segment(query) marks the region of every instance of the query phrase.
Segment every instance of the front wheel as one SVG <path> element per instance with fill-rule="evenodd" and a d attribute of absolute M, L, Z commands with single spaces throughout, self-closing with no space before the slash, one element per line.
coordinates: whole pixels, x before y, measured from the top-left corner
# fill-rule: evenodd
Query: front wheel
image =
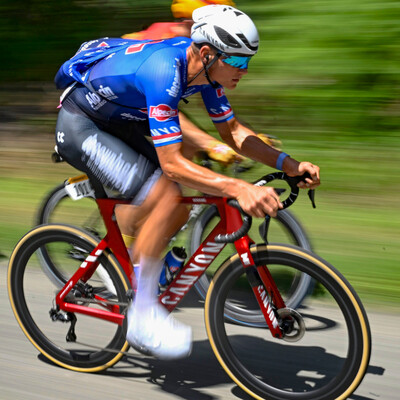
<path fill-rule="evenodd" d="M 103 370 L 115 364 L 129 347 L 126 338 L 126 317 L 122 325 L 85 315 L 84 308 L 109 309 L 117 310 L 124 316 L 128 307 L 130 285 L 128 279 L 112 254 L 106 250 L 99 257 L 99 264 L 102 268 L 102 275 L 95 272 L 87 282 L 79 282 L 66 297 L 66 302 L 81 305 L 83 313 L 66 313 L 56 309 L 55 298 L 60 290 L 42 269 L 37 256 L 41 249 L 51 250 L 52 259 L 56 266 L 61 266 L 70 276 L 79 269 L 82 263 L 98 244 L 98 239 L 75 227 L 64 225 L 46 225 L 35 228 L 25 235 L 19 242 L 11 255 L 8 271 L 8 288 L 10 303 L 18 323 L 29 340 L 46 358 L 63 367 L 80 372 L 95 372 Z"/>
<path fill-rule="evenodd" d="M 270 219 L 270 227 L 268 231 L 269 240 L 271 239 L 275 242 L 290 243 L 311 251 L 311 244 L 303 227 L 289 210 L 280 210 L 276 218 Z M 208 207 L 196 220 L 191 231 L 190 244 L 191 255 L 195 252 L 205 238 L 215 226 L 220 218 L 216 207 Z M 314 286 L 314 282 L 308 274 L 300 271 L 293 271 L 291 275 L 291 280 L 290 289 L 286 293 L 286 303 L 288 307 L 296 309 L 302 303 L 303 299 L 313 291 Z M 225 317 L 231 321 L 240 324 L 256 326 L 265 326 L 265 321 L 262 315 L 258 309 L 252 311 L 251 307 L 239 307 L 236 301 L 232 300 L 226 304 L 225 311 Z M 214 271 L 212 267 L 203 274 L 197 282 L 195 288 L 203 299 L 205 299 Z M 218 256 L 213 265 L 218 265 L 228 256 L 236 252 L 234 245 L 227 245 L 220 256 Z M 259 230 L 258 224 L 253 221 L 253 227 L 249 234 L 257 242 L 265 242 L 266 238 Z M 259 219 L 260 223 L 265 224 L 264 219 Z"/>
<path fill-rule="evenodd" d="M 282 339 L 274 339 L 267 328 L 246 327 L 228 323 L 224 316 L 224 305 L 233 299 L 240 304 L 253 304 L 258 307 L 241 263 L 237 255 L 230 258 L 219 268 L 210 285 L 205 304 L 205 316 L 207 333 L 214 352 L 221 365 L 232 379 L 251 396 L 257 399 L 284 400 L 303 400 L 347 399 L 360 383 L 365 375 L 369 362 L 371 347 L 370 329 L 365 311 L 355 291 L 340 273 L 325 261 L 309 252 L 293 246 L 271 244 L 270 246 L 258 245 L 251 250 L 256 265 L 267 266 L 281 294 L 285 297 L 292 272 L 297 271 L 310 275 L 317 282 L 314 294 L 308 297 L 297 311 L 288 309 L 274 310 L 275 315 L 281 327 L 294 320 L 295 329 Z M 273 298 L 268 298 L 274 307 Z"/>

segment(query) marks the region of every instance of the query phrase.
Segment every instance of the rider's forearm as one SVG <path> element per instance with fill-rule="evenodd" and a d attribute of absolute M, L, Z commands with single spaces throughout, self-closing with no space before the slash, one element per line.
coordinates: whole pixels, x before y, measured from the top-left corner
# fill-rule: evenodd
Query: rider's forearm
<path fill-rule="evenodd" d="M 241 149 L 244 154 L 254 160 L 269 166 L 276 169 L 277 161 L 279 156 L 282 152 L 271 147 L 266 144 L 259 138 L 257 136 L 249 135 L 242 143 Z M 282 169 L 285 173 L 292 174 L 298 169 L 299 162 L 289 156 L 283 160 Z"/>
<path fill-rule="evenodd" d="M 211 195 L 225 197 L 238 198 L 240 194 L 249 184 L 241 180 L 224 176 L 208 169 L 200 166 L 183 157 L 179 156 L 174 157 L 173 161 L 159 155 L 162 169 L 164 173 L 169 179 L 181 184 Z"/>
<path fill-rule="evenodd" d="M 250 129 L 246 127 L 235 119 L 223 125 L 218 129 L 222 138 L 237 152 L 242 155 L 269 166 L 273 168 L 276 168 L 278 157 L 282 152 L 271 147 L 265 143 Z M 298 169 L 299 162 L 290 157 L 286 157 L 283 162 L 282 169 L 285 173 L 292 174 Z"/>

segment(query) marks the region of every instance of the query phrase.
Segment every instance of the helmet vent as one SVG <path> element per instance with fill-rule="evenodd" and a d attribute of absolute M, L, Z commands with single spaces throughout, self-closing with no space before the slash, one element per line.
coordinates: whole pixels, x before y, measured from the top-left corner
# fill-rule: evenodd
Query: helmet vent
<path fill-rule="evenodd" d="M 254 46 L 251 46 L 247 39 L 242 33 L 238 33 L 237 35 L 250 50 L 255 51 L 258 49 L 258 45 Z"/>
<path fill-rule="evenodd" d="M 225 45 L 235 48 L 239 48 L 241 47 L 239 43 L 235 40 L 235 38 L 226 31 L 223 29 L 217 26 L 214 26 L 214 29 L 216 33 L 219 38 Z"/>
<path fill-rule="evenodd" d="M 239 11 L 236 11 L 234 12 L 236 16 L 244 15 L 243 14 L 243 13 Z"/>

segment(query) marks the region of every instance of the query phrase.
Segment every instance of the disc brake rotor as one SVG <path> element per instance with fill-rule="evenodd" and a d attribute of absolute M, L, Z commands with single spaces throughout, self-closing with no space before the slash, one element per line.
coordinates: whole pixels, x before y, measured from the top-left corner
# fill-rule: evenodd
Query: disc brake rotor
<path fill-rule="evenodd" d="M 300 340 L 304 336 L 305 332 L 305 324 L 303 319 L 300 313 L 293 309 L 288 308 L 278 309 L 277 311 L 280 321 L 281 326 L 285 332 L 283 338 L 283 340 L 290 342 L 295 342 Z"/>

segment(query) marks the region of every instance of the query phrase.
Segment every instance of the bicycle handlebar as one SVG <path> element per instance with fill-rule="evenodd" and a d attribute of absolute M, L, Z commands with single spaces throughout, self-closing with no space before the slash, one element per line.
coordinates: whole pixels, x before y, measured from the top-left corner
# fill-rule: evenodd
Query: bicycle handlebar
<path fill-rule="evenodd" d="M 306 179 L 311 177 L 309 173 L 306 173 L 301 176 L 290 177 L 286 173 L 282 172 L 273 172 L 275 173 L 268 174 L 263 177 L 257 181 L 252 183 L 256 186 L 263 186 L 266 184 L 275 180 L 283 180 L 287 182 L 291 190 L 290 194 L 286 199 L 282 201 L 283 209 L 290 207 L 296 200 L 298 196 L 299 190 L 298 183 Z M 309 196 L 314 209 L 315 208 L 314 195 L 314 190 L 309 190 Z"/>
<path fill-rule="evenodd" d="M 283 206 L 283 209 L 290 207 L 297 199 L 299 191 L 298 183 L 305 180 L 305 178 L 310 178 L 309 173 L 306 173 L 301 176 L 291 177 L 283 172 L 274 172 L 264 176 L 253 184 L 257 186 L 263 186 L 266 184 L 275 180 L 283 180 L 287 182 L 290 187 L 291 191 L 288 197 L 282 202 Z M 237 200 L 231 199 L 227 201 L 229 205 L 238 209 L 243 216 L 243 224 L 238 230 L 229 234 L 219 234 L 214 239 L 216 243 L 232 243 L 234 242 L 246 234 L 250 229 L 253 218 L 243 211 Z M 314 195 L 314 190 L 309 190 L 308 195 L 312 203 L 313 208 L 315 208 Z"/>
<path fill-rule="evenodd" d="M 214 239 L 216 243 L 232 243 L 234 242 L 246 234 L 249 230 L 251 226 L 252 222 L 252 217 L 243 211 L 239 204 L 237 200 L 233 199 L 229 199 L 228 204 L 233 207 L 238 209 L 243 216 L 243 223 L 241 227 L 236 231 L 232 233 L 228 234 L 221 234 L 217 235 Z"/>

